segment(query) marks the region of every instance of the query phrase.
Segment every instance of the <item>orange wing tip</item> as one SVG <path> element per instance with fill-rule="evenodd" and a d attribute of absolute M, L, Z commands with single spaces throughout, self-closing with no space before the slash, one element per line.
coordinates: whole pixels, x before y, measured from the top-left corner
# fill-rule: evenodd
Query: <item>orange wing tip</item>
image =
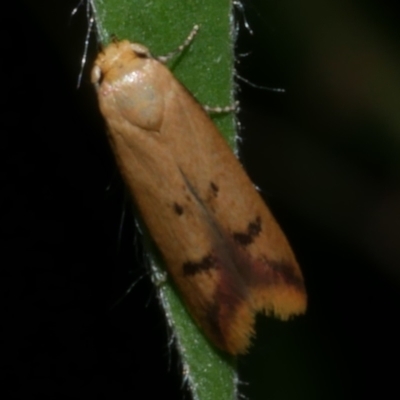
<path fill-rule="evenodd" d="M 226 326 L 221 329 L 223 342 L 218 341 L 218 347 L 227 352 L 233 355 L 246 354 L 251 344 L 252 339 L 255 335 L 255 317 L 258 312 L 262 312 L 269 316 L 273 316 L 283 320 L 287 320 L 297 315 L 304 314 L 306 310 L 307 303 L 306 294 L 296 291 L 290 289 L 284 290 L 278 287 L 275 291 L 260 291 L 254 297 L 258 298 L 254 304 L 244 303 L 237 307 L 235 314 Z"/>
<path fill-rule="evenodd" d="M 225 341 L 221 349 L 233 355 L 238 355 L 247 353 L 249 347 L 250 347 L 252 338 L 255 336 L 254 324 L 255 326 L 255 312 L 251 309 L 250 309 L 248 304 L 244 303 L 237 307 L 234 317 L 227 326 L 222 329 L 223 336 Z"/>
<path fill-rule="evenodd" d="M 255 333 L 255 315 L 259 312 L 285 320 L 305 312 L 307 304 L 307 298 L 302 276 L 296 262 L 271 262 L 264 257 L 259 261 L 243 262 L 239 264 L 241 274 L 234 274 L 230 268 L 223 268 L 224 265 L 217 256 L 205 259 L 214 261 L 206 264 L 208 269 L 212 264 L 217 272 L 213 280 L 219 282 L 212 286 L 212 293 L 206 297 L 214 299 L 208 306 L 204 307 L 202 315 L 197 314 L 197 321 L 217 347 L 233 355 L 245 354 L 251 344 L 251 340 Z M 199 275 L 200 269 L 196 270 Z M 205 284 L 200 286 L 204 289 Z"/>
<path fill-rule="evenodd" d="M 282 286 L 280 285 L 274 288 L 253 289 L 252 293 L 254 308 L 257 311 L 263 312 L 268 316 L 274 316 L 283 320 L 287 320 L 294 316 L 304 314 L 307 307 L 307 297 L 305 292 L 289 286 Z"/>

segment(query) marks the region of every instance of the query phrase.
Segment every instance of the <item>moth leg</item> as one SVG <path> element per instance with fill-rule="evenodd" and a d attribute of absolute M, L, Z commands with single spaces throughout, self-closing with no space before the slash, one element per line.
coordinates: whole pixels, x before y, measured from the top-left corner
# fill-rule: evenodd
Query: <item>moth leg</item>
<path fill-rule="evenodd" d="M 203 108 L 208 114 L 215 113 L 219 114 L 224 113 L 237 112 L 239 109 L 239 101 L 236 100 L 233 105 L 222 107 L 212 107 L 207 105 L 203 105 Z"/>
<path fill-rule="evenodd" d="M 194 25 L 193 29 L 185 40 L 178 48 L 164 56 L 158 56 L 156 59 L 162 63 L 164 63 L 164 64 L 183 51 L 189 46 L 198 32 L 200 27 L 199 25 Z"/>

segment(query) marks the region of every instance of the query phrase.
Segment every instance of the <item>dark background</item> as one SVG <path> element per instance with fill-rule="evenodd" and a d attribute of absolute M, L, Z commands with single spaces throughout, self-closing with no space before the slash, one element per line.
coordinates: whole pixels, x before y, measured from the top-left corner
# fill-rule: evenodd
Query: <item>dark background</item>
<path fill-rule="evenodd" d="M 349 399 L 377 396 L 384 398 L 397 391 L 399 349 L 400 223 L 400 61 L 398 13 L 383 2 L 252 1 L 244 2 L 245 14 L 254 34 L 241 27 L 238 45 L 238 74 L 256 85 L 286 89 L 285 94 L 240 83 L 242 140 L 241 151 L 243 162 L 289 237 L 304 272 L 309 296 L 308 315 L 287 323 L 259 318 L 257 340 L 249 355 L 239 360 L 243 392 L 251 399 Z M 2 88 L 0 160 L 2 252 L 0 286 L 2 313 L 1 386 L 9 398 L 135 398 L 182 397 L 180 369 L 173 351 L 169 347 L 166 326 L 148 279 L 142 279 L 118 306 L 112 307 L 131 283 L 145 274 L 144 257 L 128 206 L 124 212 L 124 193 L 105 136 L 86 69 L 79 90 L 76 86 L 87 26 L 84 8 L 71 18 L 76 2 L 35 2 L 26 0 L 8 4 L 1 14 L 2 51 L 1 66 Z M 90 40 L 88 66 L 96 53 L 96 42 Z M 238 12 L 238 21 L 243 23 L 243 12 Z"/>

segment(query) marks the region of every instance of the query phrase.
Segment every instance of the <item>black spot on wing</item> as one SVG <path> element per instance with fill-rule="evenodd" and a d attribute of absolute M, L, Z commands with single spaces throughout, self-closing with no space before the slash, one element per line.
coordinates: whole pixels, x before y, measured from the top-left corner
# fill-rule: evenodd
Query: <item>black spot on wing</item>
<path fill-rule="evenodd" d="M 254 221 L 249 223 L 248 225 L 247 232 L 237 232 L 233 233 L 233 237 L 236 242 L 243 246 L 247 246 L 254 242 L 254 238 L 258 236 L 262 229 L 261 224 L 261 219 L 258 215 Z"/>
<path fill-rule="evenodd" d="M 218 196 L 219 188 L 214 182 L 210 182 L 210 187 L 212 191 L 213 196 L 216 197 Z"/>
<path fill-rule="evenodd" d="M 212 255 L 208 255 L 198 262 L 194 262 L 190 261 L 184 263 L 183 266 L 183 272 L 185 276 L 195 275 L 196 274 L 213 269 L 217 269 L 217 264 L 215 259 Z"/>
<path fill-rule="evenodd" d="M 177 215 L 182 215 L 184 211 L 182 206 L 177 203 L 174 203 L 173 208 L 174 206 L 174 210 Z"/>

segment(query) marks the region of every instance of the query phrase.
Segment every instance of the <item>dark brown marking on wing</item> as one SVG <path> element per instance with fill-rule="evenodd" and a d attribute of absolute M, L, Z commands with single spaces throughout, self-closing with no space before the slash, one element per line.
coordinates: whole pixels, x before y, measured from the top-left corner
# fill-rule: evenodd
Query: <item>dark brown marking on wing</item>
<path fill-rule="evenodd" d="M 244 232 L 234 232 L 233 235 L 234 240 L 243 246 L 247 246 L 253 243 L 255 237 L 257 237 L 260 233 L 262 229 L 261 224 L 261 219 L 258 215 L 254 221 L 253 221 L 248 224 L 247 232 L 243 233 Z"/>
<path fill-rule="evenodd" d="M 268 291 L 270 287 L 277 286 L 290 286 L 300 293 L 306 293 L 302 277 L 298 273 L 297 268 L 289 263 L 264 260 L 264 262 L 241 258 L 240 256 L 233 261 L 238 269 L 239 274 L 230 274 L 229 269 L 221 271 L 219 282 L 213 301 L 209 306 L 206 315 L 211 334 L 215 342 L 218 343 L 219 347 L 226 350 L 229 345 L 230 330 L 233 323 L 237 324 L 237 312 L 243 305 L 247 305 L 249 313 L 255 313 L 262 310 L 253 308 L 251 304 L 248 304 L 248 293 L 253 288 L 264 288 Z M 250 338 L 255 330 L 253 325 L 242 327 Z M 251 269 L 251 273 L 242 273 Z"/>
<path fill-rule="evenodd" d="M 264 288 L 268 291 L 270 287 L 279 286 L 289 286 L 300 293 L 305 293 L 303 279 L 295 262 L 289 259 L 278 261 L 269 259 L 266 255 L 261 255 L 255 259 L 250 257 L 245 246 L 238 246 L 231 236 L 226 235 L 227 239 L 221 243 L 215 242 L 215 246 L 212 252 L 213 268 L 218 269 L 218 283 L 212 299 L 205 307 L 205 322 L 208 334 L 221 349 L 228 350 L 232 344 L 232 340 L 231 329 L 237 329 L 238 325 L 237 313 L 245 307 L 250 316 L 263 308 L 256 309 L 249 303 L 249 294 L 253 288 Z M 260 230 L 261 219 L 256 217 L 255 222 L 249 224 L 248 236 L 256 235 Z M 248 325 L 243 326 L 243 335 L 251 337 L 254 331 L 253 324 L 247 320 Z"/>
<path fill-rule="evenodd" d="M 239 307 L 247 301 L 248 293 L 248 289 L 244 284 L 243 278 L 240 275 L 235 267 L 235 260 L 223 251 L 215 253 L 215 263 L 219 269 L 220 273 L 218 281 L 218 285 L 214 294 L 213 301 L 209 303 L 206 312 L 208 326 L 210 334 L 215 342 L 222 349 L 227 350 L 227 332 L 229 332 L 233 320 L 234 320 Z"/>
<path fill-rule="evenodd" d="M 289 263 L 282 261 L 283 262 L 273 261 L 268 261 L 267 264 L 271 270 L 270 274 L 280 278 L 280 280 L 291 286 L 295 288 L 300 292 L 305 292 L 305 288 L 302 276 L 300 276 L 295 268 Z"/>
<path fill-rule="evenodd" d="M 177 215 L 182 215 L 184 211 L 182 206 L 177 203 L 174 203 L 173 208 L 174 206 L 174 210 Z"/>
<path fill-rule="evenodd" d="M 210 254 L 204 257 L 203 258 L 203 259 L 198 262 L 194 262 L 190 261 L 184 263 L 183 266 L 183 270 L 184 276 L 189 276 L 193 275 L 213 269 L 217 269 L 217 264 L 215 258 L 211 255 Z"/>
<path fill-rule="evenodd" d="M 268 259 L 265 255 L 257 259 L 251 260 L 244 263 L 236 264 L 246 285 L 250 287 L 258 287 L 263 286 L 265 287 L 284 284 L 295 288 L 297 291 L 305 293 L 305 288 L 302 276 L 296 264 L 288 260 L 277 261 Z"/>
<path fill-rule="evenodd" d="M 217 197 L 218 196 L 219 188 L 214 182 L 210 182 L 210 187 L 212 191 L 214 197 Z"/>

